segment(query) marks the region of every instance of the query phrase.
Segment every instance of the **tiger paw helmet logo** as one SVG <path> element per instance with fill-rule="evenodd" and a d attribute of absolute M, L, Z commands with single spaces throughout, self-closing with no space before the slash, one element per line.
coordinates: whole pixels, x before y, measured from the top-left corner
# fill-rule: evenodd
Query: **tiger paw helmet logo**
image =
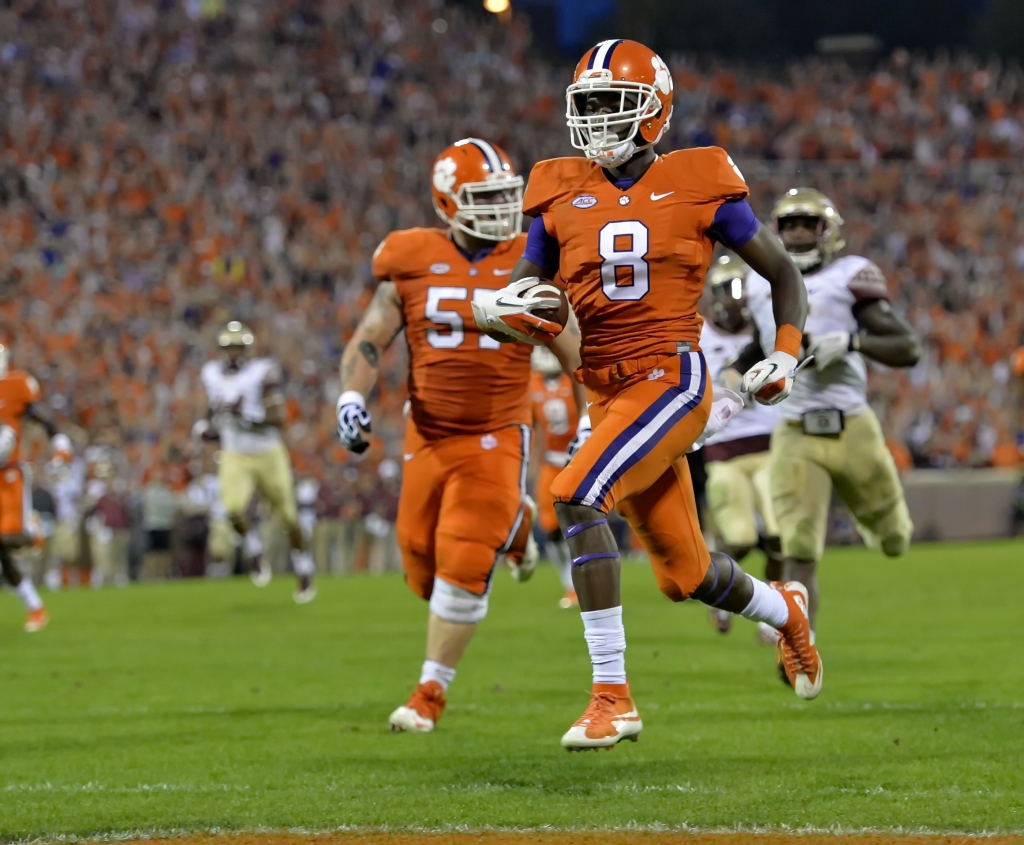
<path fill-rule="evenodd" d="M 672 77 L 664 61 L 659 56 L 655 55 L 650 59 L 655 72 L 655 86 L 662 94 L 667 95 L 673 92 L 673 84 Z"/>
<path fill-rule="evenodd" d="M 450 193 L 455 183 L 456 179 L 455 173 L 457 166 L 455 161 L 450 156 L 437 161 L 434 167 L 432 181 L 434 188 L 440 192 L 445 193 Z"/>

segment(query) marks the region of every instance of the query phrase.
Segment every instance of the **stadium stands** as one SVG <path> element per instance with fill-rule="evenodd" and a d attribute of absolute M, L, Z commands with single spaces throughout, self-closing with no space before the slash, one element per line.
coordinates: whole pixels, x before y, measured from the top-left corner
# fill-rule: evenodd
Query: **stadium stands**
<path fill-rule="evenodd" d="M 261 351 L 282 361 L 288 380 L 288 439 L 299 475 L 318 477 L 330 512 L 369 515 L 387 486 L 376 467 L 401 451 L 404 352 L 390 352 L 375 414 L 376 447 L 357 461 L 335 443 L 333 409 L 339 353 L 369 295 L 369 257 L 391 228 L 433 224 L 425 167 L 438 150 L 459 136 L 478 135 L 501 142 L 525 174 L 536 159 L 569 152 L 561 117 L 567 69 L 531 56 L 529 27 L 520 17 L 506 25 L 428 0 L 225 5 L 221 0 L 139 3 L 36 4 L 0 11 L 0 336 L 12 346 L 14 364 L 39 376 L 59 424 L 76 432 L 77 445 L 103 444 L 130 491 L 169 473 L 200 472 L 201 455 L 190 456 L 189 428 L 204 409 L 198 369 L 212 353 L 213 329 L 233 317 L 253 324 Z M 798 181 L 827 190 L 843 211 L 849 248 L 873 257 L 886 273 L 894 299 L 926 339 L 926 357 L 914 371 L 872 379 L 876 403 L 893 449 L 904 466 L 1011 465 L 1021 460 L 1009 358 L 1024 341 L 1024 172 L 1024 75 L 1020 68 L 943 55 L 927 59 L 898 51 L 864 74 L 837 60 L 806 59 L 769 74 L 747 67 L 673 59 L 678 98 L 670 145 L 722 144 L 734 154 L 753 186 L 755 207 L 764 216 L 774 197 Z"/>

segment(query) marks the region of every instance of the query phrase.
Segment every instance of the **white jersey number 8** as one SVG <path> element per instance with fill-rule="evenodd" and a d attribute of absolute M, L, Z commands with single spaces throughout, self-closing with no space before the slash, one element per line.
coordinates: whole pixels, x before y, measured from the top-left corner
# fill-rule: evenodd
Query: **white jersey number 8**
<path fill-rule="evenodd" d="M 603 290 L 608 299 L 616 301 L 640 300 L 649 292 L 649 263 L 645 260 L 649 249 L 649 230 L 644 224 L 636 220 L 609 222 L 599 232 L 599 253 L 602 259 L 601 274 Z"/>

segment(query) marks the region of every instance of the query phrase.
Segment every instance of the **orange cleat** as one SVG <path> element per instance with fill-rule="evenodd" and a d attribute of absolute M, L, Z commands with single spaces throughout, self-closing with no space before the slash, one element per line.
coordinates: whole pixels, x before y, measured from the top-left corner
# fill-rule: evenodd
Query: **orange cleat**
<path fill-rule="evenodd" d="M 573 590 L 568 590 L 565 594 L 559 601 L 559 607 L 563 609 L 570 609 L 579 605 L 577 593 Z"/>
<path fill-rule="evenodd" d="M 560 744 L 569 751 L 609 748 L 626 739 L 636 742 L 642 729 L 642 722 L 631 696 L 628 684 L 604 684 L 594 683 L 590 703 L 582 715 L 562 737 Z"/>
<path fill-rule="evenodd" d="M 418 684 L 415 691 L 406 704 L 396 709 L 389 718 L 389 725 L 392 731 L 431 732 L 444 711 L 446 704 L 443 688 L 436 680 Z"/>
<path fill-rule="evenodd" d="M 48 625 L 49 619 L 48 614 L 45 607 L 41 607 L 36 610 L 29 612 L 24 626 L 24 630 L 29 633 L 36 632 L 44 628 Z"/>
<path fill-rule="evenodd" d="M 796 581 L 783 584 L 774 581 L 771 586 L 781 592 L 789 609 L 789 620 L 778 630 L 781 636 L 777 646 L 776 657 L 777 663 L 784 672 L 787 680 L 798 696 L 803 699 L 813 699 L 820 693 L 823 681 L 823 668 L 821 659 L 814 643 L 807 611 L 807 589 Z"/>

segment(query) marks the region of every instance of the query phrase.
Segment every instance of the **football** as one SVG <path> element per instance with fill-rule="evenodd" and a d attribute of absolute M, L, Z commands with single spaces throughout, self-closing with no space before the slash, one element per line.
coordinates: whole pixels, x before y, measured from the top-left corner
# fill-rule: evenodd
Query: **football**
<path fill-rule="evenodd" d="M 564 328 L 569 318 L 570 307 L 565 291 L 551 283 L 541 283 L 531 288 L 526 292 L 526 296 L 557 299 L 557 306 L 542 308 L 535 308 L 531 310 L 532 314 L 555 323 Z"/>
<path fill-rule="evenodd" d="M 549 336 L 544 332 L 539 332 L 528 325 L 521 325 L 521 318 L 515 315 L 529 315 L 555 324 L 559 331 L 568 323 L 570 309 L 566 293 L 554 284 L 537 280 L 536 284 L 528 284 L 535 279 L 526 278 L 501 291 L 495 292 L 494 296 L 503 301 L 498 307 L 512 308 L 511 312 L 501 318 L 502 329 L 490 329 L 496 318 L 492 315 L 488 317 L 480 302 L 473 302 L 474 315 L 478 326 L 486 335 L 502 343 L 525 342 L 540 346 Z M 558 336 L 556 331 L 552 336 Z"/>

